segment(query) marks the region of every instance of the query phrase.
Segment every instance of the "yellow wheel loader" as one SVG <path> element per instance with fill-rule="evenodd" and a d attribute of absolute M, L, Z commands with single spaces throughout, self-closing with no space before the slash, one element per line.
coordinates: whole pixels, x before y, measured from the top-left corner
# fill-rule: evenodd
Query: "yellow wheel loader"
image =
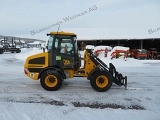
<path fill-rule="evenodd" d="M 90 83 L 94 90 L 101 92 L 103 92 L 109 89 L 112 85 L 112 83 L 114 83 L 120 86 L 124 85 L 126 89 L 127 85 L 127 76 L 123 77 L 123 75 L 122 74 L 117 72 L 116 69 L 112 63 L 109 64 L 109 67 L 101 60 L 94 55 L 92 51 L 93 50 L 87 49 L 85 50 L 83 59 L 84 63 L 85 64 L 81 65 L 81 61 L 82 59 L 79 53 L 77 45 L 77 35 L 73 33 L 67 32 L 50 32 L 50 34 L 46 34 L 50 37 L 49 38 L 47 46 L 47 51 L 42 52 L 42 53 L 31 56 L 29 56 L 26 60 L 24 67 L 24 71 L 27 76 L 34 80 L 36 80 L 40 79 L 41 86 L 46 90 L 50 91 L 54 91 L 59 89 L 62 86 L 63 80 L 76 77 L 86 77 L 89 81 L 90 79 Z"/>

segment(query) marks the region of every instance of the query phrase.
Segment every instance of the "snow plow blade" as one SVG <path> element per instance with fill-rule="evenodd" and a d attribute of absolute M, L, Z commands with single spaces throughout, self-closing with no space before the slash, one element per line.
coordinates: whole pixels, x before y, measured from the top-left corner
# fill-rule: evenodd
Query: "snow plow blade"
<path fill-rule="evenodd" d="M 125 88 L 126 90 L 127 88 L 127 76 L 123 76 L 121 73 L 117 72 L 115 66 L 111 63 L 109 63 L 109 72 L 112 74 L 113 82 L 118 85 L 121 86 L 123 85 Z"/>

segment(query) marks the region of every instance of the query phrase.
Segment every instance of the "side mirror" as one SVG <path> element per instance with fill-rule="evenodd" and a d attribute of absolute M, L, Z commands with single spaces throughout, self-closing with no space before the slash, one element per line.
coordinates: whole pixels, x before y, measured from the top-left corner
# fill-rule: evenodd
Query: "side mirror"
<path fill-rule="evenodd" d="M 77 41 L 77 37 L 74 37 L 74 43 L 78 42 Z"/>
<path fill-rule="evenodd" d="M 45 52 L 45 48 L 43 46 L 42 50 L 43 48 L 43 52 Z"/>
<path fill-rule="evenodd" d="M 48 49 L 48 44 L 46 47 L 47 51 Z"/>

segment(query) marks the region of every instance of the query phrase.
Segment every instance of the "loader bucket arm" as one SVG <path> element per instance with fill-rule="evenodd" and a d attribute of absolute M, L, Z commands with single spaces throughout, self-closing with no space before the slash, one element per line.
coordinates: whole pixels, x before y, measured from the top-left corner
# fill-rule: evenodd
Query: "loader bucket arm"
<path fill-rule="evenodd" d="M 122 74 L 117 71 L 116 70 L 115 66 L 111 63 L 109 63 L 109 67 L 100 59 L 93 54 L 92 50 L 88 49 L 87 50 L 90 55 L 91 60 L 97 65 L 99 65 L 100 68 L 102 68 L 108 72 L 110 72 L 111 75 L 114 83 L 120 86 L 124 85 L 125 87 L 126 89 L 127 87 L 127 76 L 123 76 Z"/>

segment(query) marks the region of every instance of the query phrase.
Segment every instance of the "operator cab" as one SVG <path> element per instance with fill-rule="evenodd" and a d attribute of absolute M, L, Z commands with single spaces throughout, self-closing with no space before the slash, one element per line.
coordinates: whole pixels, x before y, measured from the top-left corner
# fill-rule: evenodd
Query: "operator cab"
<path fill-rule="evenodd" d="M 64 69 L 72 69 L 79 68 L 80 66 L 78 49 L 77 44 L 77 40 L 76 34 L 72 33 L 64 32 L 51 32 L 50 34 L 46 34 L 49 36 L 47 47 L 47 48 L 49 55 L 49 65 L 52 66 L 57 65 Z"/>

